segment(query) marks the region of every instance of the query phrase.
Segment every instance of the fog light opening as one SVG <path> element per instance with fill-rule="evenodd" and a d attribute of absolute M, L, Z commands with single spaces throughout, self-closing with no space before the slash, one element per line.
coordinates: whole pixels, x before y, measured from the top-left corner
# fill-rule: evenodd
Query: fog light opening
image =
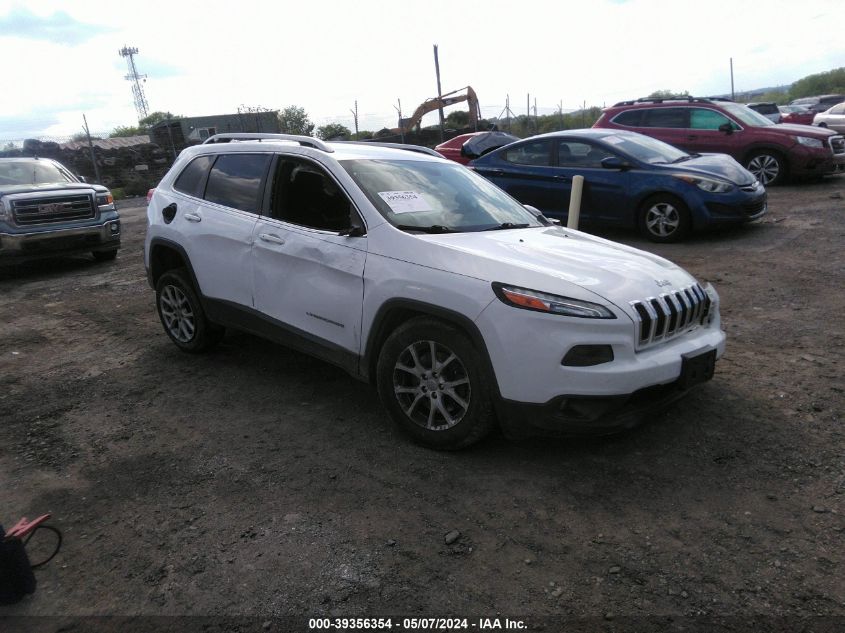
<path fill-rule="evenodd" d="M 582 367 L 593 366 L 613 361 L 614 357 L 613 351 L 611 345 L 578 345 L 571 348 L 566 354 L 562 360 L 561 364 L 565 366 L 578 367 Z"/>

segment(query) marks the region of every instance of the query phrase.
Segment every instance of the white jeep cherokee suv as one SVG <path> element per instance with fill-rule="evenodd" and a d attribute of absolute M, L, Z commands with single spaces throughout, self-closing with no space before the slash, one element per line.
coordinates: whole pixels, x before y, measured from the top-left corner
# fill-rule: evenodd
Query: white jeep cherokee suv
<path fill-rule="evenodd" d="M 648 411 L 667 404 L 695 384 L 710 378 L 725 346 L 716 292 L 670 262 L 654 255 L 555 225 L 458 163 L 417 152 L 368 144 L 330 143 L 297 136 L 226 134 L 184 151 L 153 193 L 149 206 L 144 261 L 165 332 L 184 352 L 202 352 L 217 343 L 229 326 L 289 345 L 340 366 L 357 378 L 373 383 L 392 418 L 417 441 L 436 448 L 457 449 L 478 441 L 498 422 L 509 437 L 535 433 L 609 432 L 632 426 Z"/>

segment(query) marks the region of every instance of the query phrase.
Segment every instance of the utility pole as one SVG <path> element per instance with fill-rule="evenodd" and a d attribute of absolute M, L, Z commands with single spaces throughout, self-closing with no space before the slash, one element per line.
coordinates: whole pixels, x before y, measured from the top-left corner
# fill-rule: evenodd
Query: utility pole
<path fill-rule="evenodd" d="M 435 66 L 437 82 L 437 94 L 439 102 L 442 98 L 440 74 L 438 52 L 438 45 L 433 45 Z M 440 134 L 440 141 L 444 142 L 444 114 L 442 105 L 442 101 L 439 110 Z"/>
<path fill-rule="evenodd" d="M 534 109 L 533 107 L 534 115 L 534 123 L 535 131 L 539 131 L 539 126 L 537 108 L 537 100 L 535 96 L 534 103 Z"/>
<path fill-rule="evenodd" d="M 530 131 L 531 127 L 530 114 L 530 93 L 527 93 L 526 110 L 526 131 Z"/>
<path fill-rule="evenodd" d="M 731 56 L 730 61 L 730 65 L 731 87 L 731 100 L 735 100 L 734 82 L 733 61 Z"/>
<path fill-rule="evenodd" d="M 118 51 L 120 56 L 126 58 L 129 72 L 125 77 L 125 79 L 132 82 L 132 89 L 135 106 L 139 121 L 148 116 L 148 104 L 141 85 L 141 80 L 146 80 L 147 76 L 143 74 L 139 74 L 135 65 L 134 56 L 138 54 L 138 49 L 134 47 L 124 47 Z"/>
<path fill-rule="evenodd" d="M 359 133 L 358 124 L 358 109 L 357 100 L 355 100 L 354 105 L 354 110 L 350 110 L 353 116 L 354 121 L 355 133 L 357 139 Z"/>
<path fill-rule="evenodd" d="M 97 185 L 102 183 L 99 167 L 96 160 L 92 141 L 87 121 L 86 115 L 83 113 L 83 119 L 84 125 L 83 129 L 86 135 L 91 159 L 94 168 L 96 181 Z"/>
<path fill-rule="evenodd" d="M 404 130 L 401 107 L 401 99 L 397 99 L 398 107 L 394 106 L 398 113 L 399 121 L 399 126 L 401 141 L 403 144 L 405 143 Z"/>
<path fill-rule="evenodd" d="M 559 109 L 558 109 L 560 124 L 560 129 L 563 130 L 564 128 L 564 121 L 562 109 L 562 99 L 559 104 Z"/>

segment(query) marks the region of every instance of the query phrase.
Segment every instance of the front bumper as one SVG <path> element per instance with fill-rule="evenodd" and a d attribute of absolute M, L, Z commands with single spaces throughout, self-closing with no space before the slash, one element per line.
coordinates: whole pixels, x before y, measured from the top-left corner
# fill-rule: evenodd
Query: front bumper
<path fill-rule="evenodd" d="M 0 232 L 0 261 L 5 262 L 85 252 L 112 250 L 120 247 L 121 237 L 121 227 L 118 215 L 114 213 L 103 217 L 97 224 L 84 226 L 41 229 L 34 231 Z"/>
<path fill-rule="evenodd" d="M 790 163 L 790 174 L 797 177 L 816 176 L 845 172 L 845 153 L 834 154 L 829 147 L 818 149 L 799 146 L 791 149 L 789 157 Z"/>

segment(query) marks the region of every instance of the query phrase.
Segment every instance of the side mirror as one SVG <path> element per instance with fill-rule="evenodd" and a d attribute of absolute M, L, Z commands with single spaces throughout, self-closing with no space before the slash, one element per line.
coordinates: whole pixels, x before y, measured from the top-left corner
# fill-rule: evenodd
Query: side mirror
<path fill-rule="evenodd" d="M 625 170 L 630 168 L 631 164 L 618 157 L 614 156 L 610 156 L 605 158 L 601 160 L 601 164 L 602 168 L 606 169 Z"/>
<path fill-rule="evenodd" d="M 87 181 L 85 177 L 81 175 L 78 175 L 76 176 L 79 181 L 83 183 L 86 183 Z"/>
<path fill-rule="evenodd" d="M 730 135 L 734 132 L 733 127 L 731 123 L 724 123 L 718 127 L 718 130 L 728 135 Z"/>
<path fill-rule="evenodd" d="M 467 151 L 465 147 L 463 145 L 460 150 L 460 155 L 467 158 L 474 159 L 479 157 L 479 155 L 473 152 L 471 152 Z"/>

